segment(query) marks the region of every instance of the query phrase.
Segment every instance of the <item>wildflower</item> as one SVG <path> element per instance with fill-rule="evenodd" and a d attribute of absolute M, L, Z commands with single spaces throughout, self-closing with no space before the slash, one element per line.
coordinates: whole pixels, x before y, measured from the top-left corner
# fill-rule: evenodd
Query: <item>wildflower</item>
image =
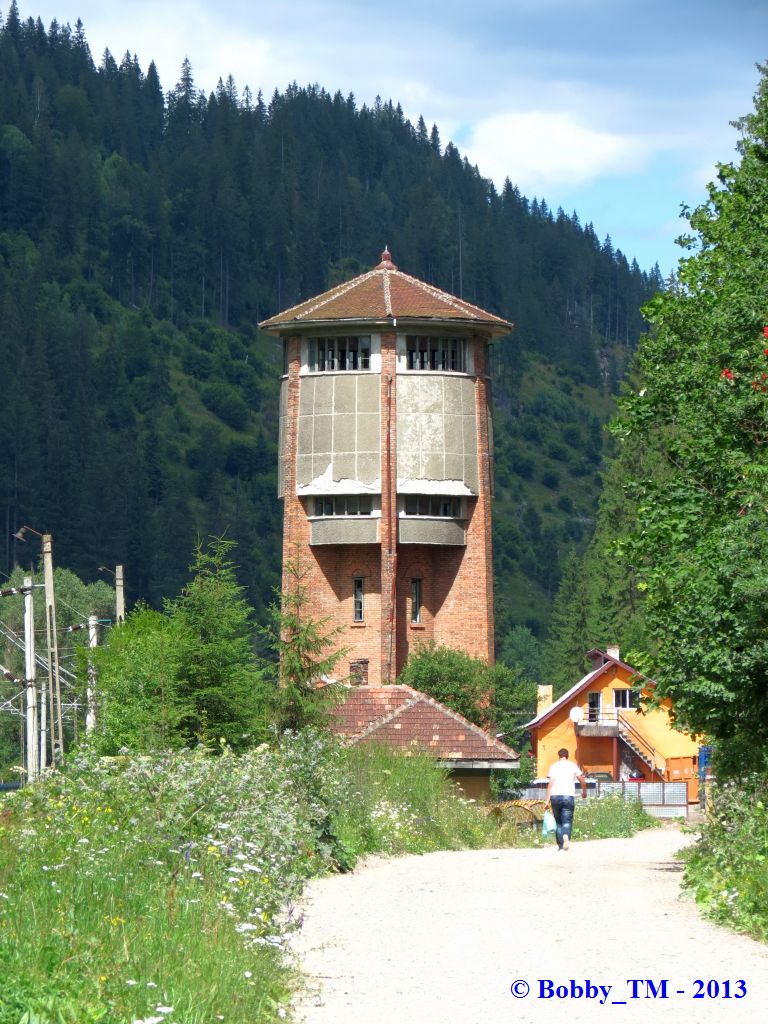
<path fill-rule="evenodd" d="M 244 971 L 244 977 L 248 979 L 252 978 L 252 972 L 250 971 Z"/>
<path fill-rule="evenodd" d="M 155 1009 L 157 1013 L 163 1014 L 167 1014 L 173 1012 L 173 1006 L 168 1006 L 158 1005 Z"/>
<path fill-rule="evenodd" d="M 720 379 L 726 379 L 730 381 L 734 381 L 734 375 L 730 369 L 726 367 L 722 371 L 720 375 Z"/>
<path fill-rule="evenodd" d="M 139 983 L 134 979 L 127 979 L 125 983 L 129 986 L 134 986 Z"/>

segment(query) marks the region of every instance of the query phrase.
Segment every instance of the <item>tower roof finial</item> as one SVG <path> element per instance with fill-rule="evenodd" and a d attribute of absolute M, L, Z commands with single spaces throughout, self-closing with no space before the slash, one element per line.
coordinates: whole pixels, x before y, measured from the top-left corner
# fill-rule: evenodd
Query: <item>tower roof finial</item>
<path fill-rule="evenodd" d="M 373 269 L 383 269 L 396 270 L 397 266 L 393 263 L 391 255 L 387 246 L 385 244 L 385 248 L 381 255 L 381 262 Z"/>

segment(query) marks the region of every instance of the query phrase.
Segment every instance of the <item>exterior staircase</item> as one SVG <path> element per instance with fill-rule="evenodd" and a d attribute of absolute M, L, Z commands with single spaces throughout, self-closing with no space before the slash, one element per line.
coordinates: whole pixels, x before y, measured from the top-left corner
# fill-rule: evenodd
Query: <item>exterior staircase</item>
<path fill-rule="evenodd" d="M 634 754 L 638 757 L 653 771 L 659 774 L 662 778 L 666 778 L 666 762 L 664 758 L 653 746 L 635 727 L 622 712 L 618 711 L 617 717 L 618 719 L 619 737 Z"/>

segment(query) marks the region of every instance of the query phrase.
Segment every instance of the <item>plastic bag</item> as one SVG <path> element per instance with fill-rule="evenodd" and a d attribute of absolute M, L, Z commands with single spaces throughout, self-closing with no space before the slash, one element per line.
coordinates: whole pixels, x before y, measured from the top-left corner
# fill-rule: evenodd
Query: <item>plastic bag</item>
<path fill-rule="evenodd" d="M 547 838 L 556 831 L 556 821 L 554 815 L 551 810 L 546 810 L 543 817 L 541 831 L 543 837 Z"/>

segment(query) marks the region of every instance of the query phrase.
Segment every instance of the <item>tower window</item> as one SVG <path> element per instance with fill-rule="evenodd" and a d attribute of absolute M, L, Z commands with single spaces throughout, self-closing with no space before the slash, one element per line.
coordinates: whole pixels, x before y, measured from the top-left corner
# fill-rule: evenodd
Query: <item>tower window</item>
<path fill-rule="evenodd" d="M 353 577 L 353 621 L 361 623 L 364 619 L 364 581 L 362 577 Z"/>
<path fill-rule="evenodd" d="M 418 516 L 436 518 L 461 518 L 461 499 L 456 496 L 424 495 L 406 495 L 404 501 L 405 516 Z"/>
<path fill-rule="evenodd" d="M 411 624 L 420 624 L 422 620 L 422 578 L 411 578 Z"/>
<path fill-rule="evenodd" d="M 335 337 L 309 338 L 309 371 L 314 372 L 329 372 L 370 370 L 371 341 L 370 336 L 333 336 Z"/>
<path fill-rule="evenodd" d="M 360 515 L 369 516 L 372 511 L 372 499 L 370 495 L 337 495 L 319 496 L 315 498 L 314 516 L 356 516 Z"/>
<path fill-rule="evenodd" d="M 412 370 L 466 372 L 466 339 L 409 335 L 406 339 L 407 369 Z"/>

